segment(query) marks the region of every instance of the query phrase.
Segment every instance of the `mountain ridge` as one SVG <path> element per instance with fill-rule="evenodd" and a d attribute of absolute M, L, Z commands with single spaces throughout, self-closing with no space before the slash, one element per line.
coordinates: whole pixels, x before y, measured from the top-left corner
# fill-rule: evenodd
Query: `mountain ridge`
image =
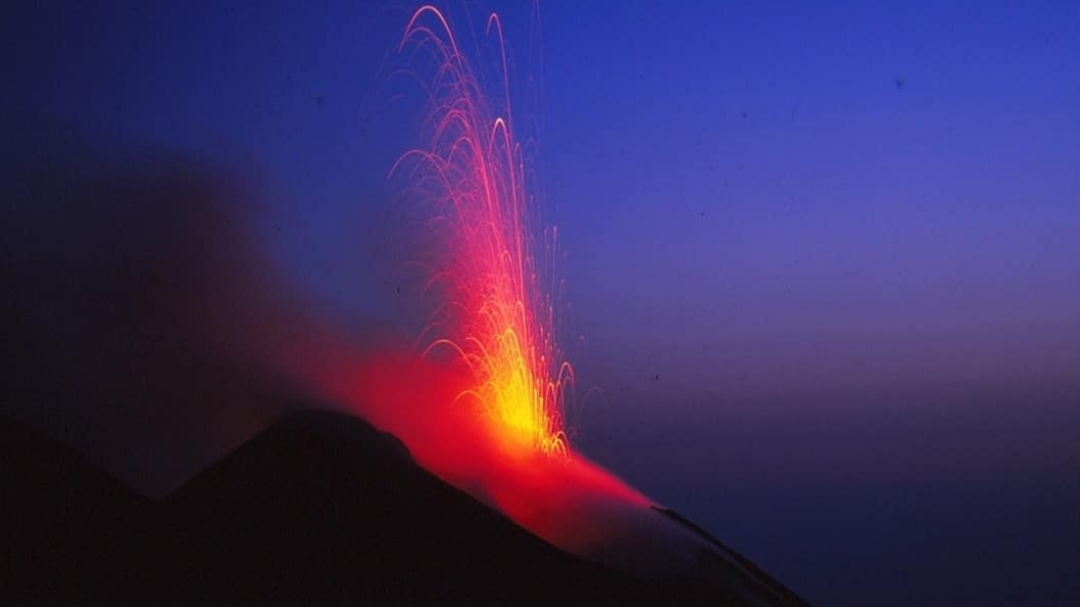
<path fill-rule="evenodd" d="M 2 422 L 4 460 L 16 462 L 23 473 L 4 475 L 4 495 L 19 495 L 20 511 L 40 513 L 37 517 L 17 516 L 4 532 L 10 558 L 3 561 L 14 583 L 3 594 L 43 604 L 292 605 L 401 604 L 467 601 L 472 604 L 514 605 L 744 605 L 765 604 L 695 579 L 641 580 L 564 552 L 529 533 L 493 509 L 417 466 L 402 441 L 358 418 L 335 413 L 310 411 L 285 416 L 159 501 L 140 496 L 103 471 L 82 461 L 75 452 L 9 419 Z M 74 521 L 105 521 L 89 537 L 54 554 L 40 546 L 65 546 L 66 535 L 52 532 L 71 527 L 49 523 L 69 494 L 43 484 L 36 493 L 16 481 L 32 485 L 35 474 L 55 479 L 84 475 L 89 485 L 113 487 L 103 500 L 82 500 L 82 510 L 70 508 Z M 792 594 L 770 604 L 805 605 Z M 14 529 L 25 524 L 39 531 L 35 536 L 19 535 Z M 26 461 L 8 457 L 8 451 L 27 453 Z M 33 560 L 18 559 L 19 555 L 36 554 Z M 51 468 L 33 462 L 51 462 Z"/>

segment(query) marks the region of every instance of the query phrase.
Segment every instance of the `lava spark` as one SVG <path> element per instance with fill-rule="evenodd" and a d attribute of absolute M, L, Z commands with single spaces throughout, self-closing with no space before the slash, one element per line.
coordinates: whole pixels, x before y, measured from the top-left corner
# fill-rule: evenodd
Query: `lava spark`
<path fill-rule="evenodd" d="M 473 406 L 480 413 L 501 446 L 511 455 L 535 451 L 568 457 L 567 439 L 563 427 L 563 401 L 573 379 L 572 367 L 561 360 L 553 338 L 551 299 L 541 288 L 529 221 L 525 158 L 515 136 L 509 98 L 509 81 L 505 45 L 498 15 L 489 16 L 485 34 L 494 37 L 501 59 L 502 93 L 498 107 L 493 107 L 480 80 L 464 56 L 445 16 L 432 5 L 416 10 L 406 27 L 398 52 L 423 53 L 435 63 L 434 78 L 422 83 L 429 95 L 427 147 L 406 152 L 392 168 L 391 175 L 409 179 L 411 194 L 438 207 L 438 217 L 432 225 L 438 253 L 427 288 L 437 292 L 441 301 L 429 326 L 425 356 L 448 357 L 465 368 L 472 381 L 454 400 L 454 406 Z"/>

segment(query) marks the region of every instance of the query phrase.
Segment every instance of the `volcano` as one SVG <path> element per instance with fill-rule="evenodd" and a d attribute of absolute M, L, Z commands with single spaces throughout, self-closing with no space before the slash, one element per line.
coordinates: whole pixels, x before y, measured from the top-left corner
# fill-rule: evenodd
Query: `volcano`
<path fill-rule="evenodd" d="M 0 455 L 5 463 L 2 470 L 2 596 L 6 604 L 337 605 L 463 604 L 480 605 L 807 605 L 800 598 L 714 538 L 707 539 L 716 549 L 703 553 L 697 567 L 676 576 L 646 580 L 561 551 L 508 520 L 505 516 L 419 467 L 401 441 L 355 417 L 311 410 L 284 417 L 161 500 L 144 498 L 64 446 L 9 418 L 0 423 Z M 675 512 L 656 512 L 708 537 Z"/>

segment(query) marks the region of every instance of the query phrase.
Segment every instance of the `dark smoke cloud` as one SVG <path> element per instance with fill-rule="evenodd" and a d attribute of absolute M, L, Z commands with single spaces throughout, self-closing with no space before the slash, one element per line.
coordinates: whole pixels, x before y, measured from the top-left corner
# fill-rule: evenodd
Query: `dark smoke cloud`
<path fill-rule="evenodd" d="M 135 486 L 160 495 L 288 409 L 292 390 L 268 365 L 268 352 L 304 332 L 304 309 L 269 266 L 251 227 L 260 205 L 252 178 L 180 152 L 126 145 L 107 150 L 85 147 L 74 133 L 54 126 L 45 129 L 23 127 L 4 154 L 3 262 L 4 390 L 0 411 L 34 425 L 79 450 Z"/>

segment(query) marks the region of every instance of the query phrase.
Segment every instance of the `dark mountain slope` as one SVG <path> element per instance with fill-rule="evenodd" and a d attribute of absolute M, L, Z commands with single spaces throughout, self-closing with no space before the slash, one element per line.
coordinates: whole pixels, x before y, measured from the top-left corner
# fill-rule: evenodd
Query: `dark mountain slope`
<path fill-rule="evenodd" d="M 180 584 L 169 593 L 188 604 L 218 601 L 287 604 L 397 604 L 408 602 L 503 605 L 727 603 L 717 592 L 675 583 L 659 585 L 634 580 L 562 552 L 529 534 L 496 512 L 416 466 L 400 442 L 359 420 L 326 414 L 304 414 L 279 423 L 182 487 L 163 504 L 164 516 L 171 522 L 166 553 L 171 560 L 167 578 Z"/>
<path fill-rule="evenodd" d="M 531 535 L 495 511 L 416 466 L 401 442 L 356 418 L 312 412 L 291 416 L 260 434 L 159 502 L 141 497 L 60 444 L 8 419 L 0 422 L 0 481 L 1 603 L 45 605 L 406 605 L 748 605 L 732 591 L 683 579 L 657 583 L 635 579 L 565 553 Z M 784 598 L 761 604 L 795 605 Z"/>
<path fill-rule="evenodd" d="M 138 572 L 127 566 L 142 559 L 146 545 L 141 533 L 153 502 L 130 490 L 104 471 L 86 462 L 68 447 L 9 418 L 0 416 L 0 597 L 6 597 L 5 604 L 97 604 L 109 593 L 111 584 L 139 585 Z"/>

